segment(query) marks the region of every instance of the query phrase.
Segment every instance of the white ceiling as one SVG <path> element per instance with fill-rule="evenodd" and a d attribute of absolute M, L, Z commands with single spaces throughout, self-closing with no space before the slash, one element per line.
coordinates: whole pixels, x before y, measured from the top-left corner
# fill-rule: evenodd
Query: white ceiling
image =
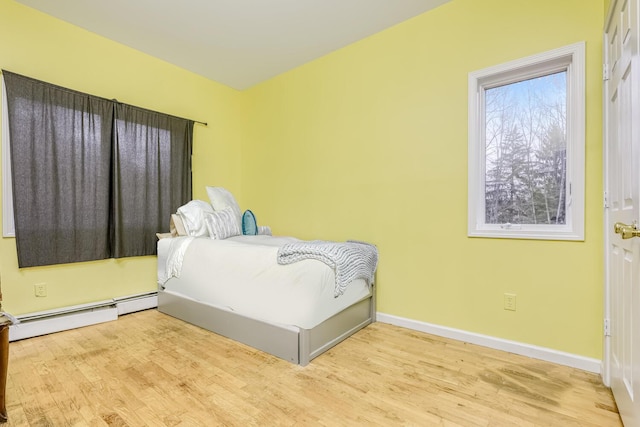
<path fill-rule="evenodd" d="M 237 89 L 244 89 L 443 4 L 451 0 L 172 0 L 16 0 L 23 4 L 211 79 Z"/>

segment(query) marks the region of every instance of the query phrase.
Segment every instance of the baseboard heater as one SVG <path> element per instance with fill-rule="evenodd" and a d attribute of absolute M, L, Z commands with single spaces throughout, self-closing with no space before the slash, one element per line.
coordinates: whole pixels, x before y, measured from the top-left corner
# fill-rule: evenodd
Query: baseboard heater
<path fill-rule="evenodd" d="M 14 341 L 101 323 L 116 320 L 120 315 L 157 307 L 157 292 L 152 292 L 85 304 L 16 316 L 19 323 L 9 326 L 9 341 Z"/>

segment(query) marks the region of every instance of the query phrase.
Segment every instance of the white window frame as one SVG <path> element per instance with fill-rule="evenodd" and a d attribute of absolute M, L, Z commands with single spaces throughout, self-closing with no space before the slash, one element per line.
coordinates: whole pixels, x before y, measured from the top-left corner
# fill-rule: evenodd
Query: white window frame
<path fill-rule="evenodd" d="M 1 110 L 2 121 L 1 126 L 2 164 L 2 231 L 3 237 L 15 237 L 15 231 L 13 205 L 11 171 L 9 136 L 8 115 L 6 89 L 4 83 L 4 79 L 0 77 L 0 89 L 2 101 Z"/>
<path fill-rule="evenodd" d="M 468 147 L 468 237 L 477 237 L 584 241 L 585 125 L 585 42 L 580 42 L 572 45 L 469 73 L 468 124 L 469 128 Z M 486 160 L 484 94 L 487 89 L 563 71 L 567 71 L 567 118 L 566 211 L 565 224 L 552 225 L 532 224 L 486 224 L 485 219 L 485 174 Z"/>

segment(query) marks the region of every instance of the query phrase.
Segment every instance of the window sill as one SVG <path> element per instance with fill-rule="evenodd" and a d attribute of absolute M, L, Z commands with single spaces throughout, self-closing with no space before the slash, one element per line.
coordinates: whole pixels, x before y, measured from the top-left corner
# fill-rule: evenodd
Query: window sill
<path fill-rule="evenodd" d="M 477 238 L 488 238 L 511 239 L 540 240 L 563 241 L 584 241 L 584 235 L 571 231 L 550 231 L 519 229 L 521 230 L 487 229 L 481 230 L 468 231 L 468 237 Z"/>

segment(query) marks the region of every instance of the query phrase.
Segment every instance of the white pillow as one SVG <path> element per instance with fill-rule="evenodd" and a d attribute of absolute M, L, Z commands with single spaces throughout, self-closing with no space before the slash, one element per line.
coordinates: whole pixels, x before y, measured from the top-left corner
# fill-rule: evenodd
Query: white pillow
<path fill-rule="evenodd" d="M 223 210 L 226 208 L 230 208 L 235 216 L 238 226 L 240 226 L 242 213 L 238 204 L 233 195 L 229 191 L 222 187 L 213 187 L 207 186 L 206 190 L 212 206 L 215 211 Z"/>
<path fill-rule="evenodd" d="M 212 206 L 207 202 L 199 200 L 193 200 L 178 208 L 177 213 L 181 218 L 187 233 L 190 236 L 208 236 L 208 230 L 205 221 L 205 215 L 214 212 Z"/>
<path fill-rule="evenodd" d="M 272 232 L 270 226 L 258 226 L 258 235 L 267 235 L 271 236 L 272 234 Z"/>
<path fill-rule="evenodd" d="M 170 232 L 172 237 L 181 236 L 187 236 L 188 234 L 185 227 L 181 216 L 177 214 L 172 214 L 170 221 Z"/>
<path fill-rule="evenodd" d="M 236 219 L 233 211 L 230 207 L 224 209 L 215 211 L 206 215 L 205 221 L 209 235 L 213 239 L 218 239 L 220 240 L 243 234 Z"/>

